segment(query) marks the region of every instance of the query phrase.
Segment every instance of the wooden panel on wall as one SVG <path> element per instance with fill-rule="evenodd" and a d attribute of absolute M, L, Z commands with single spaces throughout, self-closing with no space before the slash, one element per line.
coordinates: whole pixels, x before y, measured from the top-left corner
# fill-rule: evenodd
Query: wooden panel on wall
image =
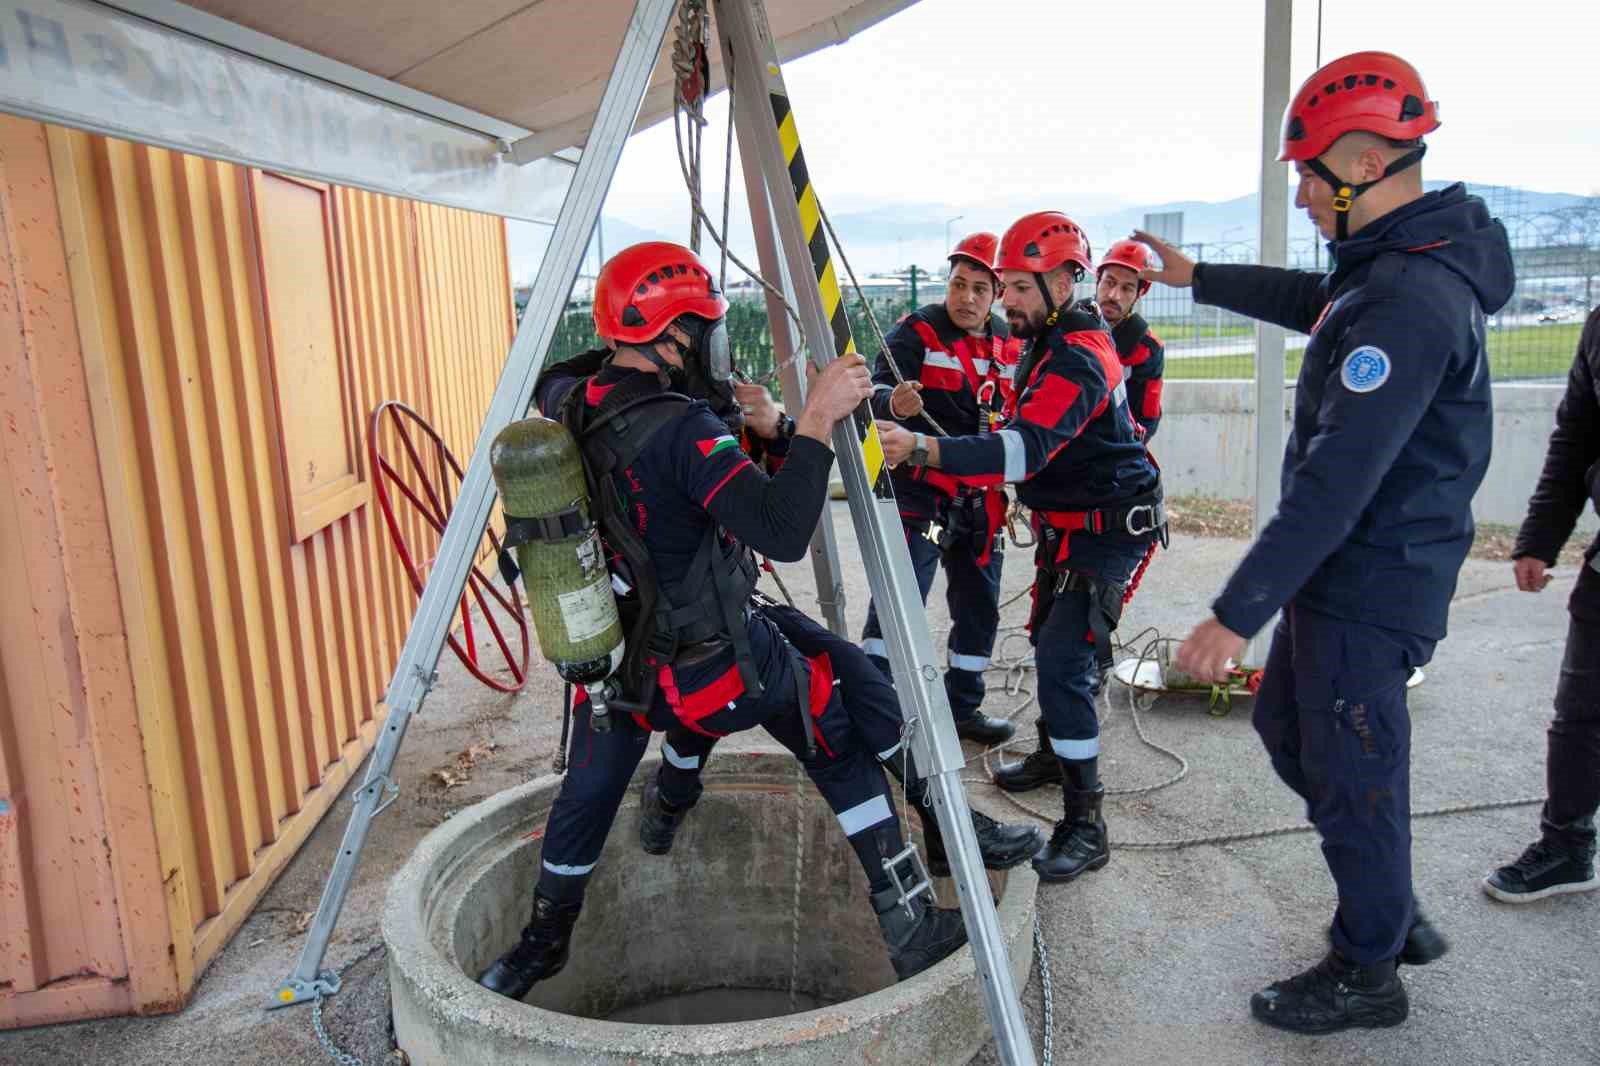
<path fill-rule="evenodd" d="M 91 788 L 113 769 L 142 804 L 127 804 L 110 830 L 128 855 L 70 856 L 41 868 L 27 908 L 7 911 L 0 941 L 36 936 L 35 925 L 72 927 L 80 945 L 52 949 L 63 958 L 87 953 L 108 974 L 120 960 L 95 957 L 101 937 L 50 907 L 92 875 L 116 901 L 104 911 L 123 931 L 123 999 L 94 992 L 66 997 L 55 966 L 0 973 L 0 981 L 40 987 L 7 1000 L 0 1026 L 176 1005 L 309 833 L 369 749 L 384 712 L 380 703 L 416 602 L 368 496 L 365 429 L 373 405 L 400 398 L 437 424 L 465 463 L 512 336 L 504 230 L 500 220 L 287 179 L 143 146 L 7 119 L 0 128 L 0 152 L 31 137 L 59 218 L 29 229 L 26 240 L 54 247 L 58 321 L 72 335 L 59 360 L 79 380 L 77 421 L 66 421 L 56 390 L 41 400 L 48 420 L 81 429 L 79 473 L 100 527 L 78 554 L 99 559 L 99 600 L 80 609 L 89 633 L 112 628 L 89 666 L 99 677 L 88 698 L 119 750 L 69 767 Z M 62 641 L 19 659 L 8 639 L 0 678 L 0 884 L 29 843 L 14 778 L 44 742 L 15 736 L 19 705 L 70 658 Z M 40 586 L 36 599 L 73 602 L 71 581 L 65 590 Z M 10 538 L 24 544 L 35 534 L 13 523 Z"/>
<path fill-rule="evenodd" d="M 357 467 L 355 436 L 349 418 L 347 369 L 341 338 L 338 292 L 335 278 L 331 189 L 326 184 L 251 170 L 250 179 L 269 354 L 275 390 L 278 430 L 291 524 L 296 542 L 303 541 L 367 501 L 367 492 Z"/>

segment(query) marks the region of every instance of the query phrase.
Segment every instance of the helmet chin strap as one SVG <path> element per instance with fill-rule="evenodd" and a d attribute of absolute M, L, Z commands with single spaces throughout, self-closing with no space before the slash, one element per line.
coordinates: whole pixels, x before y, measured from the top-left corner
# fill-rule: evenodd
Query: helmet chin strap
<path fill-rule="evenodd" d="M 655 350 L 655 345 L 663 338 L 659 338 L 632 348 L 655 367 L 658 380 L 664 390 L 671 390 L 671 376 L 674 371 L 682 372 L 682 368 L 675 366 L 667 361 Z M 681 344 L 669 336 L 662 335 L 670 342 L 678 345 L 681 354 L 685 350 Z"/>
<path fill-rule="evenodd" d="M 1033 276 L 1044 301 L 1047 318 L 1053 317 L 1056 310 L 1056 305 L 1051 294 L 1046 277 L 1043 273 L 1035 272 Z"/>
<path fill-rule="evenodd" d="M 1331 187 L 1334 193 L 1333 204 L 1336 221 L 1336 241 L 1345 241 L 1349 235 L 1349 214 L 1356 199 L 1366 191 L 1383 180 L 1420 163 L 1426 151 L 1426 145 L 1419 146 L 1390 163 L 1379 177 L 1365 183 L 1351 183 L 1337 177 L 1320 157 L 1308 160 L 1305 165 Z"/>

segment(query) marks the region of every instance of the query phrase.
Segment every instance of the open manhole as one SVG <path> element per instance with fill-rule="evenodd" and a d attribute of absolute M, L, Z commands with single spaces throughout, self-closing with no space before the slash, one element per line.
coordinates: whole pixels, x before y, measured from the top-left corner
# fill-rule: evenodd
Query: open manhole
<path fill-rule="evenodd" d="M 705 796 L 682 826 L 669 856 L 647 856 L 637 843 L 639 782 L 656 773 L 655 757 L 642 763 L 593 877 L 565 970 L 518 1003 L 480 989 L 471 978 L 514 942 L 528 916 L 545 818 L 561 784 L 553 775 L 507 791 L 459 813 L 430 834 L 390 886 L 384 919 L 397 1041 L 415 1065 L 549 1063 L 609 1066 L 680 1063 L 964 1063 L 990 1038 L 969 949 L 904 982 L 895 983 L 860 869 L 826 805 L 787 753 L 722 753 L 709 760 Z M 1036 879 L 1027 865 L 989 877 L 1018 988 L 1026 984 Z M 956 905 L 953 882 L 939 880 L 940 902 Z"/>

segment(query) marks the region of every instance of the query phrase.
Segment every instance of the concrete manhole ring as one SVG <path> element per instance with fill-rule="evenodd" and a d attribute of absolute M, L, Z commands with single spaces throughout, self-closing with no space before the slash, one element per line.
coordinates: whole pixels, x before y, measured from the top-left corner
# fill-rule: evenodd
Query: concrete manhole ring
<path fill-rule="evenodd" d="M 787 753 L 743 752 L 716 754 L 705 772 L 706 795 L 682 827 L 670 856 L 646 856 L 637 844 L 639 782 L 656 773 L 657 757 L 642 762 L 592 880 L 567 967 L 520 1003 L 486 992 L 471 978 L 514 942 L 528 914 L 545 821 L 562 779 L 548 775 L 464 809 L 428 835 L 390 885 L 384 914 L 396 1039 L 416 1066 L 527 1064 L 606 1066 L 700 1063 L 966 1063 L 990 1037 L 969 948 L 902 984 L 894 982 L 859 868 L 824 803 Z M 1031 936 L 1037 880 L 1027 865 L 990 877 L 1017 988 L 1024 987 L 1032 958 Z M 800 891 L 796 897 L 796 827 L 803 828 Z M 939 880 L 940 902 L 955 906 L 954 883 Z"/>

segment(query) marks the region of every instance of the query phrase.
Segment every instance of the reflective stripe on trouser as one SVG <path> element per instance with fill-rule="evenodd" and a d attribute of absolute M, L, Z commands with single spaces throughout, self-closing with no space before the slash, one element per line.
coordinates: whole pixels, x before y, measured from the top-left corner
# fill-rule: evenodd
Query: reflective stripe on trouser
<path fill-rule="evenodd" d="M 1252 718 L 1278 775 L 1306 801 L 1308 818 L 1321 833 L 1324 856 L 1338 891 L 1338 907 L 1329 933 L 1334 947 L 1349 960 L 1365 964 L 1397 957 L 1413 916 L 1409 811 L 1410 728 L 1405 684 L 1413 664 L 1400 644 L 1379 628 L 1324 616 L 1290 603 L 1275 631 Z"/>
<path fill-rule="evenodd" d="M 607 735 L 590 730 L 587 705 L 581 705 L 574 714 L 573 759 L 546 826 L 540 882 L 541 891 L 560 899 L 580 897 L 649 738 L 625 718 Z M 899 825 L 892 808 L 884 818 L 872 800 L 889 795 L 884 772 L 853 727 L 835 687 L 820 715 L 805 719 L 819 733 L 816 756 L 806 761 L 806 741 L 797 704 L 798 694 L 792 670 L 807 669 L 793 654 L 784 654 L 763 679 L 765 690 L 760 698 L 740 697 L 734 718 L 755 722 L 803 762 L 807 774 L 838 817 L 850 812 L 849 823 L 864 828 L 885 824 Z M 699 753 L 703 764 L 708 747 L 690 731 L 674 731 L 670 741 L 679 755 Z M 847 642 L 842 642 L 864 663 L 865 659 Z M 658 693 L 658 706 L 666 698 Z"/>
<path fill-rule="evenodd" d="M 702 774 L 718 738 L 696 733 L 681 726 L 668 730 L 662 743 L 663 762 L 658 772 L 657 781 L 661 794 L 668 804 L 676 808 L 691 806 L 698 801 L 703 791 Z"/>
<path fill-rule="evenodd" d="M 1090 637 L 1089 594 L 1082 587 L 1065 591 L 1055 598 L 1045 619 L 1032 635 L 1036 650 L 1038 701 L 1054 751 L 1060 759 L 1078 760 L 1096 757 L 1099 752 L 1099 724 L 1096 712 L 1096 648 Z M 1116 584 L 1125 584 L 1145 552 L 1145 545 L 1073 533 L 1070 559 L 1085 571 Z"/>
<path fill-rule="evenodd" d="M 589 727 L 589 704 L 578 704 L 573 713 L 570 765 L 546 823 L 539 883 L 541 892 L 554 899 L 581 898 L 584 884 L 599 857 L 611 825 L 649 740 L 649 734 L 621 715 L 609 733 L 596 733 Z"/>
<path fill-rule="evenodd" d="M 906 525 L 907 541 L 922 601 L 926 603 L 938 569 L 942 565 L 946 578 L 945 594 L 951 620 L 945 686 L 953 717 L 959 721 L 973 715 L 981 707 L 986 691 L 984 673 L 995 644 L 999 618 L 998 602 L 1003 559 L 1001 551 L 994 551 L 987 566 L 979 567 L 968 543 L 955 543 L 943 553 L 916 526 Z M 891 670 L 874 604 L 870 603 L 861 646 L 887 678 Z"/>

